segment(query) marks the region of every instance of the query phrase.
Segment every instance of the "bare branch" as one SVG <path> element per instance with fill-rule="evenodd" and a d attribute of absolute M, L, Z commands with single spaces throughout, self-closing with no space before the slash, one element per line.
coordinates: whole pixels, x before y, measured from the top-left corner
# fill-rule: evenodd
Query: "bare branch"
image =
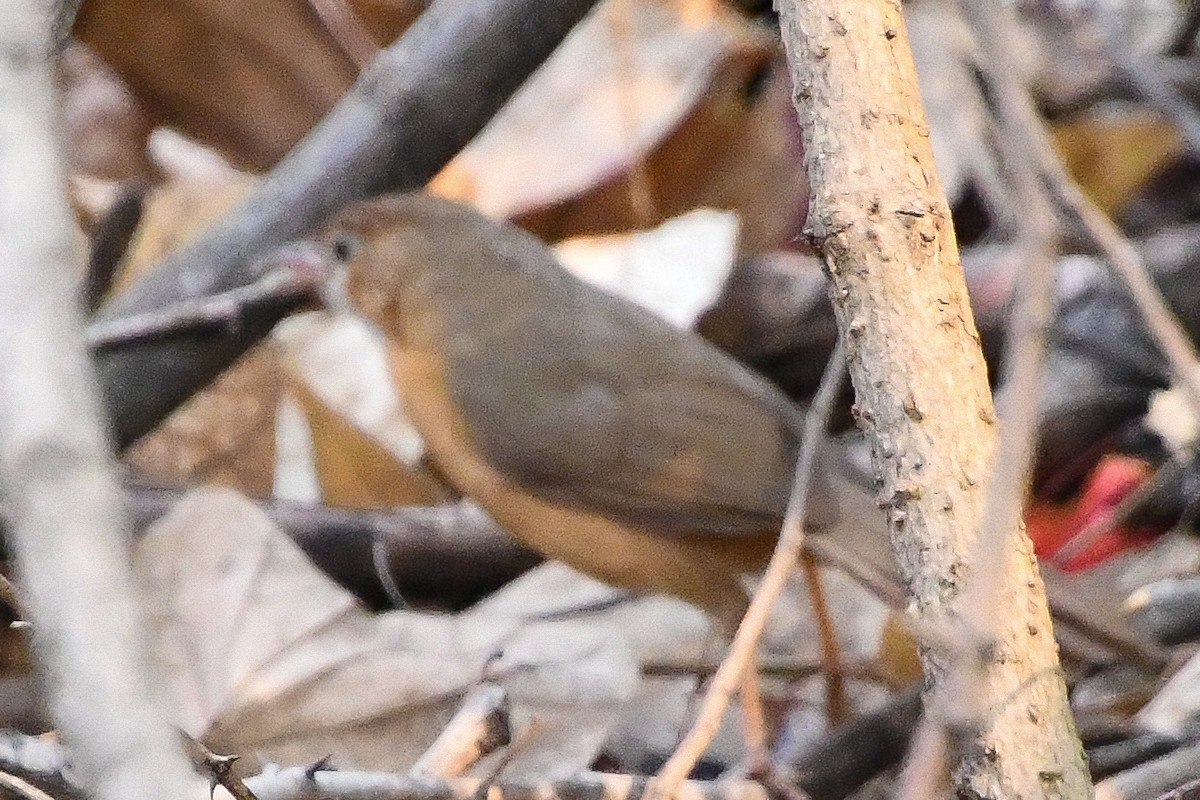
<path fill-rule="evenodd" d="M 86 330 L 86 340 L 89 347 L 99 351 L 118 345 L 154 339 L 159 340 L 183 333 L 218 332 L 222 329 L 236 329 L 252 314 L 272 307 L 291 309 L 306 300 L 315 300 L 323 284 L 324 276 L 292 269 L 286 265 L 269 272 L 248 285 L 238 287 L 207 297 L 184 301 L 153 311 L 92 323 Z"/>
<path fill-rule="evenodd" d="M 1004 594 L 1015 588 L 1005 582 L 1013 577 L 994 567 L 1014 545 L 1011 536 L 1023 528 L 1023 512 L 1033 467 L 1038 419 L 1038 400 L 1046 358 L 1047 337 L 1053 323 L 1055 279 L 1060 233 L 1056 210 L 1026 154 L 1030 146 L 1021 123 L 1029 97 L 1004 58 L 1015 43 L 1001 16 L 1003 10 L 985 0 L 964 0 L 963 4 L 980 49 L 983 70 L 997 123 L 1000 162 L 1022 210 L 1019 240 L 1025 264 L 1006 342 L 1006 370 L 999 412 L 1001 433 L 986 492 L 980 532 L 972 562 L 972 578 L 962 605 L 968 626 L 966 647 L 960 655 L 952 688 L 941 697 L 935 715 L 949 714 L 972 729 L 986 726 L 987 705 L 970 702 L 983 699 L 973 690 L 987 666 L 976 654 L 990 652 L 1003 637 L 995 610 L 1002 605 Z"/>
<path fill-rule="evenodd" d="M 473 688 L 462 702 L 459 709 L 437 738 L 410 769 L 409 774 L 415 777 L 448 778 L 459 776 L 481 758 L 512 741 L 507 696 L 503 687 L 493 683 L 484 683 Z"/>
<path fill-rule="evenodd" d="M 6 4 L 0 35 L 0 213 L 0 476 L 12 513 L 9 531 L 55 720 L 71 750 L 75 774 L 91 796 L 100 800 L 153 800 L 182 796 L 191 782 L 189 767 L 169 724 L 161 689 L 152 678 L 127 551 L 128 533 L 101 417 L 99 400 L 82 337 L 82 323 L 70 269 L 75 259 L 50 60 L 51 41 L 45 3 L 15 0 Z"/>
<path fill-rule="evenodd" d="M 476 505 L 468 501 L 429 507 L 404 507 L 383 511 L 351 510 L 278 501 L 258 502 L 264 513 L 293 539 L 322 570 L 367 601 L 383 606 L 387 605 L 373 553 L 377 546 L 384 551 L 386 566 L 392 578 L 409 597 L 436 598 L 440 603 L 459 604 L 472 602 L 541 562 L 541 556 L 518 543 Z M 186 493 L 179 489 L 132 487 L 127 494 L 127 506 L 139 531 L 169 511 Z"/>
<path fill-rule="evenodd" d="M 883 0 L 789 0 L 778 5 L 805 145 L 805 163 L 811 187 L 809 235 L 831 274 L 834 307 L 847 350 L 859 422 L 866 433 L 893 542 L 923 631 L 955 630 L 970 601 L 963 591 L 984 518 L 985 490 L 997 443 L 996 418 L 946 202 L 936 174 L 900 4 Z M 1091 788 L 1072 723 L 1043 590 L 1029 540 L 1012 521 L 1002 533 L 1010 544 L 996 561 L 977 568 L 1000 572 L 1003 601 L 988 610 L 995 618 L 998 639 L 978 688 L 987 723 L 964 738 L 955 769 L 955 790 L 969 796 L 1087 797 Z M 935 693 L 944 689 L 958 650 L 950 634 L 929 640 L 922 654 L 928 684 Z"/>
<path fill-rule="evenodd" d="M 286 769 L 270 775 L 261 775 L 246 780 L 260 800 L 304 800 L 318 796 L 327 800 L 348 800 L 369 797 L 373 800 L 419 800 L 433 796 L 454 800 L 473 800 L 481 796 L 502 800 L 506 797 L 538 797 L 544 800 L 594 800 L 599 796 L 611 800 L 638 800 L 646 795 L 648 778 L 637 776 L 597 773 L 585 773 L 576 778 L 533 785 L 507 786 L 503 784 L 486 785 L 478 779 L 460 778 L 442 781 L 376 773 L 318 771 L 310 777 L 300 769 Z M 743 780 L 724 781 L 689 781 L 684 795 L 691 800 L 768 800 L 768 795 L 759 783 Z"/>

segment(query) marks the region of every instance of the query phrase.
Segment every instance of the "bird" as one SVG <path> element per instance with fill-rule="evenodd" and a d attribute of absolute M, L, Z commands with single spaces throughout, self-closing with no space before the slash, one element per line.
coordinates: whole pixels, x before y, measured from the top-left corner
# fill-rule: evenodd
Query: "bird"
<path fill-rule="evenodd" d="M 479 504 L 516 539 L 595 578 L 629 590 L 673 594 L 712 614 L 723 627 L 735 626 L 748 601 L 743 577 L 764 567 L 774 547 L 789 497 L 801 441 L 803 411 L 770 382 L 695 334 L 672 326 L 645 309 L 576 278 L 558 264 L 548 245 L 512 224 L 488 218 L 467 206 L 421 192 L 365 200 L 339 213 L 319 238 L 301 244 L 331 265 L 342 302 L 382 333 L 405 411 L 423 439 L 431 466 L 457 491 Z M 818 529 L 837 518 L 837 502 L 817 472 L 805 525 Z"/>

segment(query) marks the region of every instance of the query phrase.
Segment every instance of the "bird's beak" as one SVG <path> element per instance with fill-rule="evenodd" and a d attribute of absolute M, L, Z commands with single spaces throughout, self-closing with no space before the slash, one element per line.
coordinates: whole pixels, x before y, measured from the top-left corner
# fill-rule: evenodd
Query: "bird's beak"
<path fill-rule="evenodd" d="M 260 279 L 279 284 L 285 291 L 307 294 L 328 310 L 340 313 L 348 309 L 349 305 L 345 289 L 346 281 L 346 266 L 335 259 L 326 246 L 312 241 L 305 240 L 287 244 L 273 250 L 256 263 L 256 271 L 261 275 Z"/>

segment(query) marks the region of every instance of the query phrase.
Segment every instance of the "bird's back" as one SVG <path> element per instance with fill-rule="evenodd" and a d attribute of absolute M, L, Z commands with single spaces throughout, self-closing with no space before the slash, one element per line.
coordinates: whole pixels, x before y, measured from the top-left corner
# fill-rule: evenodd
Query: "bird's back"
<path fill-rule="evenodd" d="M 446 384 L 485 460 L 507 477 L 542 500 L 583 508 L 668 536 L 701 533 L 718 535 L 758 534 L 779 524 L 791 485 L 799 443 L 800 411 L 773 386 L 694 334 L 678 330 L 629 302 L 580 281 L 556 264 L 541 241 L 512 226 L 487 219 L 450 202 L 416 195 L 376 202 L 372 218 L 403 219 L 421 262 L 396 277 L 398 289 L 412 294 L 410 308 L 432 309 L 427 332 L 445 364 Z M 412 236 L 429 238 L 414 245 Z"/>

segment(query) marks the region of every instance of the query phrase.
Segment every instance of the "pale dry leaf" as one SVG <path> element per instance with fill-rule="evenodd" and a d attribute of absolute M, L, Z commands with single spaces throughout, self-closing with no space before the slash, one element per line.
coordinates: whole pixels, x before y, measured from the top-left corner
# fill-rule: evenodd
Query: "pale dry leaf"
<path fill-rule="evenodd" d="M 323 501 L 311 429 L 300 405 L 290 393 L 285 392 L 277 409 L 275 439 L 275 468 L 272 495 L 279 500 L 316 505 Z"/>
<path fill-rule="evenodd" d="M 428 470 L 423 461 L 424 445 L 402 408 L 401 387 L 396 387 L 386 361 L 386 345 L 376 331 L 354 316 L 314 312 L 290 318 L 278 325 L 273 335 L 283 354 L 282 363 L 290 396 L 303 412 L 312 444 L 312 455 L 322 498 L 329 504 L 344 507 L 379 508 L 400 505 L 431 505 L 452 499 L 455 494 Z M 291 472 L 301 466 L 293 464 L 280 467 Z"/>
<path fill-rule="evenodd" d="M 735 43 L 730 30 L 716 24 L 682 27 L 676 9 L 666 4 L 607 1 L 572 32 L 555 53 L 450 166 L 471 174 L 472 199 L 483 212 L 504 218 L 547 205 L 586 190 L 612 174 L 622 172 L 682 120 L 705 91 L 718 64 Z"/>
<path fill-rule="evenodd" d="M 476 607 L 480 612 L 500 618 L 539 619 L 550 617 L 573 619 L 583 625 L 603 625 L 619 632 L 640 665 L 674 666 L 684 671 L 719 662 L 726 645 L 713 629 L 706 615 L 686 602 L 662 595 L 634 596 L 593 579 L 559 562 L 549 562 L 523 575 Z M 604 748 L 627 763 L 645 763 L 670 752 L 690 720 L 698 680 L 684 675 L 643 678 L 634 701 L 629 704 Z M 883 647 L 888 608 L 853 579 L 835 570 L 824 570 L 826 590 L 845 658 L 862 663 L 876 658 Z M 765 657 L 815 664 L 820 660 L 820 642 L 804 584 L 797 579 L 789 586 L 774 609 L 759 651 Z M 707 756 L 721 763 L 734 763 L 744 755 L 736 700 Z"/>
<path fill-rule="evenodd" d="M 124 458 L 141 476 L 170 485 L 203 483 L 233 487 L 257 497 L 270 497 L 274 482 L 275 417 L 281 394 L 281 375 L 276 351 L 267 343 L 254 347 L 240 358 L 208 387 L 195 395 L 173 413 L 154 431 L 141 439 L 126 451 Z"/>
<path fill-rule="evenodd" d="M 713 306 L 722 293 L 737 256 L 738 219 L 734 213 L 701 209 L 670 220 L 650 231 L 573 239 L 557 244 L 555 253 L 562 264 L 575 275 L 612 293 L 639 304 L 680 328 L 692 328 L 703 313 Z"/>
<path fill-rule="evenodd" d="M 236 184 L 256 180 L 237 170 L 216 151 L 170 128 L 159 127 L 151 133 L 147 142 L 148 153 L 159 171 L 166 177 L 168 182 L 177 181 L 192 184 L 200 183 L 219 186 L 228 183 Z M 206 222 L 211 220 L 201 218 Z"/>
<path fill-rule="evenodd" d="M 417 759 L 453 713 L 464 693 L 487 674 L 507 689 L 518 721 L 539 720 L 508 770 L 547 769 L 551 762 L 571 771 L 586 767 L 637 683 L 637 668 L 621 638 L 603 626 L 548 621 L 532 622 L 474 612 L 451 616 L 402 612 L 373 616 L 360 609 L 350 595 L 316 570 L 296 547 L 251 503 L 230 490 L 205 489 L 193 493 L 150 531 L 137 549 L 137 563 L 156 641 L 181 710 L 180 726 L 220 751 L 254 755 L 287 764 L 306 764 L 332 753 L 334 764 L 348 768 L 404 771 Z"/>
<path fill-rule="evenodd" d="M 496 617 L 526 619 L 567 616 L 590 620 L 611 620 L 626 640 L 641 663 L 676 659 L 696 661 L 704 654 L 706 643 L 713 638 L 711 624 L 704 613 L 688 603 L 671 597 L 655 595 L 637 597 L 583 574 L 560 562 L 552 561 L 526 573 L 477 605 L 479 612 Z"/>
<path fill-rule="evenodd" d="M 281 344 L 286 371 L 329 407 L 364 431 L 369 431 L 382 447 L 401 463 L 411 466 L 419 464 L 425 450 L 418 433 L 403 413 L 401 399 L 388 367 L 385 343 L 379 333 L 355 316 L 311 312 L 292 317 L 279 323 L 272 337 Z"/>
<path fill-rule="evenodd" d="M 568 615 L 617 627 L 640 663 L 694 663 L 713 651 L 714 633 L 707 615 L 682 600 L 660 595 L 633 596 L 587 576 L 559 562 L 549 562 L 521 576 L 477 606 L 480 612 L 495 617 L 531 619 Z M 874 655 L 879 645 L 889 609 L 853 579 L 835 570 L 825 570 L 826 589 L 833 617 L 838 620 L 842 645 L 848 658 L 865 659 Z M 819 655 L 819 640 L 802 579 L 794 580 L 774 608 L 760 646 L 762 653 L 815 662 Z"/>
<path fill-rule="evenodd" d="M 1150 701 L 1135 715 L 1134 719 L 1140 729 L 1165 736 L 1182 738 L 1195 733 L 1200 715 L 1200 655 L 1194 655 L 1179 669 L 1173 674 Z"/>
<path fill-rule="evenodd" d="M 1177 457 L 1182 459 L 1191 452 L 1200 436 L 1200 423 L 1192 410 L 1191 403 L 1185 392 L 1179 386 L 1173 386 L 1168 389 L 1154 391 L 1151 395 L 1145 421 L 1148 428 L 1159 436 Z"/>
<path fill-rule="evenodd" d="M 258 179 L 246 174 L 204 170 L 202 178 L 180 177 L 157 185 L 146 199 L 140 223 L 123 263 L 123 268 L 113 288 L 114 294 L 122 291 L 152 268 L 170 253 L 189 241 L 244 200 L 257 185 Z"/>

